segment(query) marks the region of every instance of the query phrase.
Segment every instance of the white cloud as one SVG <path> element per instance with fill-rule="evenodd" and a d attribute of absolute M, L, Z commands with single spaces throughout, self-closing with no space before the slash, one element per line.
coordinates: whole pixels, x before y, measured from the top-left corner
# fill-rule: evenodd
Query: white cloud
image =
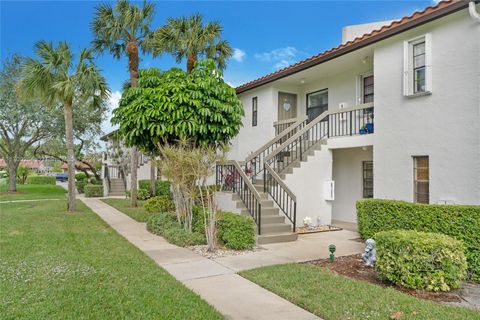
<path fill-rule="evenodd" d="M 303 56 L 306 54 L 292 46 L 286 46 L 288 47 L 279 48 L 269 51 L 270 52 L 256 53 L 254 56 L 255 59 L 262 61 L 269 62 L 274 62 L 273 67 L 276 69 L 283 68 L 287 66 L 292 64 L 298 60 L 299 60 L 299 56 Z"/>
<path fill-rule="evenodd" d="M 121 98 L 122 93 L 119 90 L 112 92 L 108 101 L 107 104 L 108 109 L 106 117 L 102 124 L 102 130 L 104 133 L 108 133 L 116 129 L 116 125 L 115 128 L 110 122 L 110 120 L 112 116 L 112 110 L 118 107 L 119 101 Z"/>
<path fill-rule="evenodd" d="M 232 59 L 238 62 L 243 62 L 244 57 L 246 56 L 246 52 L 238 48 L 234 48 L 233 51 Z"/>

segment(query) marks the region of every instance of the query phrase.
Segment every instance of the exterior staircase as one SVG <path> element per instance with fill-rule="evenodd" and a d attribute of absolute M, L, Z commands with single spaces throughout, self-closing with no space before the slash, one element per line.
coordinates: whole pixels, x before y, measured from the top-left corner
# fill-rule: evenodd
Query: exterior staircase
<path fill-rule="evenodd" d="M 114 179 L 110 179 L 110 183 L 109 196 L 125 196 L 126 193 L 125 186 L 124 182 L 122 178 L 116 178 Z"/>
<path fill-rule="evenodd" d="M 298 236 L 296 233 L 292 232 L 292 228 L 291 224 L 287 222 L 284 215 L 280 213 L 279 208 L 275 205 L 273 200 L 270 200 L 268 194 L 263 191 L 264 187 L 263 180 L 258 180 L 253 184 L 262 199 L 261 204 L 262 210 L 260 227 L 261 231 L 257 238 L 257 243 L 260 244 L 295 241 Z M 242 215 L 250 215 L 244 203 L 238 194 L 233 194 L 232 198 L 236 203 L 236 208 L 240 209 Z"/>

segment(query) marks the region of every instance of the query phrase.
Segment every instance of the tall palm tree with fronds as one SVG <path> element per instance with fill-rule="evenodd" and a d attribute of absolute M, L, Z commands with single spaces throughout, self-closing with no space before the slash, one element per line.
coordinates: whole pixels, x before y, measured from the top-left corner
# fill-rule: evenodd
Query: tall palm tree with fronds
<path fill-rule="evenodd" d="M 138 79 L 139 57 L 139 48 L 144 52 L 148 50 L 147 43 L 151 34 L 150 27 L 154 14 L 154 7 L 151 3 L 144 2 L 142 8 L 131 4 L 125 0 L 119 0 L 114 7 L 109 4 L 102 4 L 96 7 L 94 19 L 91 26 L 94 34 L 93 46 L 95 50 L 102 52 L 107 51 L 111 53 L 117 59 L 126 54 L 128 58 L 128 67 L 130 75 L 130 83 L 131 87 L 136 87 Z M 137 207 L 137 178 L 138 154 L 136 146 L 131 146 L 131 207 Z"/>
<path fill-rule="evenodd" d="M 226 60 L 232 55 L 233 51 L 228 42 L 221 39 L 222 26 L 217 22 L 211 22 L 204 24 L 200 13 L 189 17 L 173 18 L 168 19 L 166 25 L 161 27 L 154 32 L 150 45 L 152 51 L 155 56 L 166 52 L 175 56 L 177 63 L 180 63 L 185 57 L 187 61 L 187 72 L 190 73 L 194 67 L 196 62 L 200 56 L 214 60 L 219 69 L 224 69 L 226 65 Z"/>
<path fill-rule="evenodd" d="M 95 64 L 91 50 L 85 49 L 81 51 L 76 65 L 69 45 L 65 42 L 60 42 L 55 48 L 51 42 L 40 41 L 35 44 L 35 51 L 37 59 L 27 58 L 22 68 L 19 89 L 21 95 L 28 98 L 37 99 L 48 106 L 54 107 L 59 105 L 63 106 L 66 140 L 68 172 L 68 208 L 70 212 L 75 211 L 75 165 L 73 131 L 73 118 L 74 112 L 88 112 L 88 110 L 81 110 L 78 108 L 100 108 L 109 97 L 109 89 L 105 79 Z"/>

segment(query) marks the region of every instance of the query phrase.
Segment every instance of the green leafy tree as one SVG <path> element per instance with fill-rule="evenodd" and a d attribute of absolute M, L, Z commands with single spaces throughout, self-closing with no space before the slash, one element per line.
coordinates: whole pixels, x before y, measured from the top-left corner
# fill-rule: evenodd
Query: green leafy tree
<path fill-rule="evenodd" d="M 150 27 L 154 14 L 154 8 L 153 4 L 144 2 L 142 7 L 135 6 L 124 0 L 118 0 L 114 8 L 109 4 L 102 4 L 96 7 L 94 19 L 92 23 L 92 29 L 94 34 L 93 47 L 100 52 L 109 51 L 115 58 L 119 59 L 126 54 L 128 58 L 128 68 L 130 75 L 130 87 L 137 87 L 139 60 L 139 48 L 145 52 L 147 48 L 147 43 L 151 35 Z M 137 149 L 135 144 L 131 144 L 131 207 L 137 207 L 137 172 L 138 162 Z"/>
<path fill-rule="evenodd" d="M 53 128 L 52 123 L 53 116 L 44 109 L 46 108 L 37 103 L 21 101 L 17 95 L 16 86 L 21 74 L 22 57 L 15 55 L 4 61 L 0 73 L 0 157 L 5 159 L 9 173 L 8 188 L 8 192 L 15 192 L 17 171 L 21 160 L 27 156 L 30 149 L 49 137 Z"/>
<path fill-rule="evenodd" d="M 69 195 L 68 206 L 68 211 L 75 211 L 75 167 L 73 121 L 73 110 L 81 107 L 85 113 L 89 109 L 94 110 L 101 107 L 109 96 L 109 90 L 105 79 L 95 65 L 91 50 L 83 49 L 80 53 L 77 63 L 75 65 L 73 55 L 69 46 L 66 42 L 61 42 L 55 47 L 50 42 L 40 41 L 35 46 L 35 52 L 39 59 L 27 58 L 22 69 L 22 76 L 20 82 L 20 90 L 25 97 L 37 99 L 47 106 L 53 107 L 61 105 L 63 109 L 65 129 L 65 137 L 67 152 L 68 174 L 68 191 Z"/>
<path fill-rule="evenodd" d="M 168 19 L 166 25 L 159 28 L 154 32 L 150 45 L 154 55 L 159 55 L 165 52 L 172 54 L 176 59 L 177 63 L 181 63 L 184 58 L 187 60 L 187 72 L 190 73 L 193 69 L 197 61 L 200 57 L 215 60 L 218 69 L 224 69 L 226 65 L 226 60 L 232 55 L 233 51 L 228 42 L 221 39 L 222 26 L 217 22 L 211 22 L 204 24 L 201 15 L 197 14 L 189 17 L 173 18 Z"/>
<path fill-rule="evenodd" d="M 130 88 L 124 91 L 118 108 L 113 111 L 112 123 L 120 125 L 119 131 L 129 144 L 136 145 L 147 151 L 155 152 L 158 148 L 158 144 L 165 142 L 173 143 L 182 139 L 187 139 L 197 146 L 215 146 L 229 141 L 239 132 L 244 112 L 240 101 L 237 97 L 234 89 L 224 82 L 220 73 L 216 71 L 214 63 L 210 60 L 200 62 L 189 74 L 177 68 L 164 72 L 154 69 L 141 70 L 137 88 Z"/>

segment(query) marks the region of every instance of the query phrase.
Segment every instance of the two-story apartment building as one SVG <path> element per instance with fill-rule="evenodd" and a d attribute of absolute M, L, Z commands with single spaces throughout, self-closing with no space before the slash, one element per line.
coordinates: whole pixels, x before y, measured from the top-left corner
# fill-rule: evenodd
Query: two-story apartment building
<path fill-rule="evenodd" d="M 251 214 L 256 221 L 265 242 L 295 239 L 292 226 L 299 226 L 307 215 L 321 224 L 340 222 L 356 223 L 355 203 L 359 199 L 372 197 L 435 204 L 480 204 L 480 37 L 479 4 L 474 1 L 443 1 L 434 6 L 392 22 L 346 27 L 344 31 L 343 44 L 236 88 L 245 109 L 242 130 L 233 141 L 228 164 L 217 167 L 217 183 L 222 183 L 231 194 L 223 194 L 219 199 L 220 208 Z"/>

